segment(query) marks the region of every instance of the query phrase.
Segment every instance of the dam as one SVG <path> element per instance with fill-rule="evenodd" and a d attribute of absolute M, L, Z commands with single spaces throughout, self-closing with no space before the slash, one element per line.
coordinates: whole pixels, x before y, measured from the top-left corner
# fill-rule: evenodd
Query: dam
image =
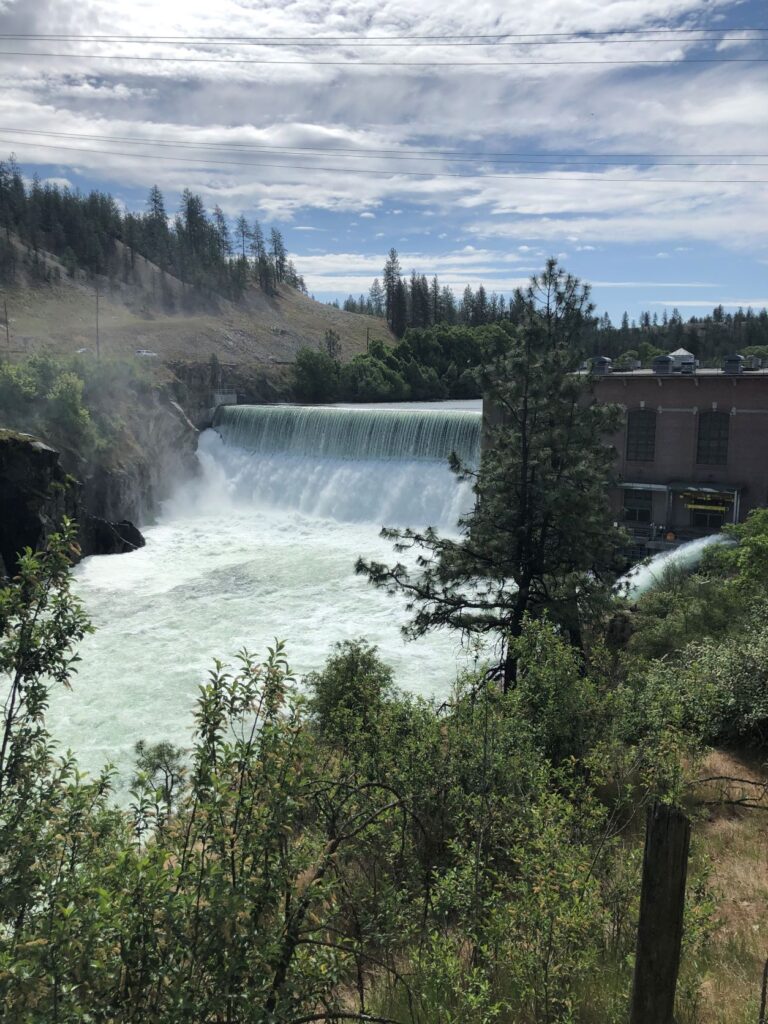
<path fill-rule="evenodd" d="M 245 406 L 220 408 L 213 427 L 199 437 L 199 476 L 183 483 L 167 501 L 157 522 L 145 529 L 146 547 L 130 554 L 86 559 L 76 570 L 76 588 L 97 630 L 80 645 L 81 659 L 71 692 L 53 689 L 48 723 L 62 750 L 72 748 L 83 768 L 93 773 L 108 761 L 116 765 L 123 792 L 131 780 L 134 742 L 167 740 L 189 746 L 195 697 L 216 657 L 229 665 L 242 647 L 260 656 L 278 638 L 286 641 L 288 660 L 297 678 L 322 666 L 336 641 L 365 637 L 393 669 L 396 685 L 424 696 L 444 696 L 471 659 L 453 634 L 439 633 L 406 644 L 400 630 L 408 617 L 403 600 L 377 591 L 353 571 L 358 556 L 385 561 L 405 560 L 378 534 L 382 526 L 436 527 L 443 533 L 455 533 L 460 516 L 472 508 L 472 487 L 452 474 L 447 461 L 453 451 L 470 467 L 479 464 L 481 421 L 479 401 L 423 405 L 334 407 Z"/>

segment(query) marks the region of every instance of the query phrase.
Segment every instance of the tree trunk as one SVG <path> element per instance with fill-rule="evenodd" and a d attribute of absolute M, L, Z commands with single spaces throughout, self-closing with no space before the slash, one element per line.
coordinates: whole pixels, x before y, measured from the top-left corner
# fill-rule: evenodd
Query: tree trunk
<path fill-rule="evenodd" d="M 691 823 L 681 810 L 655 802 L 649 809 L 647 816 L 640 913 L 631 1006 L 630 1024 L 673 1024 L 674 1004 L 681 949 L 687 868 Z"/>

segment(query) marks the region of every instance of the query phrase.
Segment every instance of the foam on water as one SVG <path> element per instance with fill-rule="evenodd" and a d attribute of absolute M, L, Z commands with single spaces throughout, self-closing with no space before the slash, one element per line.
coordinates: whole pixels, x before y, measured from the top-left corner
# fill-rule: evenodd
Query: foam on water
<path fill-rule="evenodd" d="M 287 639 L 289 660 L 297 676 L 322 665 L 334 641 L 364 636 L 379 646 L 399 685 L 423 694 L 446 694 L 465 658 L 453 635 L 439 634 L 406 644 L 399 630 L 408 617 L 402 600 L 382 594 L 353 573 L 356 557 L 393 560 L 392 545 L 377 536 L 381 525 L 439 526 L 444 532 L 454 528 L 459 515 L 471 507 L 471 490 L 456 480 L 442 457 L 430 457 L 424 446 L 401 459 L 348 448 L 342 452 L 248 450 L 209 431 L 200 436 L 200 476 L 179 488 L 165 507 L 157 524 L 146 529 L 146 547 L 130 554 L 86 559 L 76 571 L 76 585 L 97 630 L 81 644 L 82 659 L 72 692 L 54 690 L 48 724 L 63 747 L 73 748 L 82 766 L 93 772 L 108 760 L 117 764 L 123 787 L 130 776 L 135 742 L 140 738 L 189 745 L 193 706 L 199 687 L 215 657 L 228 661 L 242 646 L 261 654 L 276 637 Z M 425 416 L 468 415 L 466 409 L 449 414 L 427 410 Z M 480 415 L 472 411 L 478 433 Z"/>

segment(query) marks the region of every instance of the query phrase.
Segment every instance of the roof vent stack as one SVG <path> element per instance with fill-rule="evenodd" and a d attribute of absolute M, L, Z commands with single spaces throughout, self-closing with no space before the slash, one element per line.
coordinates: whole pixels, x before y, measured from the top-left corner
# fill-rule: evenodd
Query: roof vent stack
<path fill-rule="evenodd" d="M 592 375 L 609 375 L 612 371 L 612 361 L 610 358 L 603 356 L 599 356 L 592 359 L 591 370 Z"/>

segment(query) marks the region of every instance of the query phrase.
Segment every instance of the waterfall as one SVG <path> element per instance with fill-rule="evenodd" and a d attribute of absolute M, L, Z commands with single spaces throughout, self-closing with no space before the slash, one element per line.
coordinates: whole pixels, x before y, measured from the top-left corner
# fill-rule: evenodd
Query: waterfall
<path fill-rule="evenodd" d="M 477 466 L 479 460 L 481 417 L 476 411 L 447 410 L 272 406 L 222 406 L 218 409 L 214 426 L 225 442 L 261 454 L 284 454 L 344 459 L 410 459 L 447 460 L 453 451 L 467 464 Z"/>
<path fill-rule="evenodd" d="M 213 430 L 202 434 L 199 449 L 204 484 L 216 502 L 226 497 L 233 501 L 272 510 L 291 509 L 313 517 L 348 522 L 370 522 L 379 525 L 454 528 L 460 516 L 471 508 L 473 498 L 470 484 L 459 481 L 449 469 L 448 458 L 454 451 L 465 464 L 475 468 L 479 465 L 482 415 L 478 409 L 412 408 L 257 406 L 227 406 L 218 409 Z"/>

